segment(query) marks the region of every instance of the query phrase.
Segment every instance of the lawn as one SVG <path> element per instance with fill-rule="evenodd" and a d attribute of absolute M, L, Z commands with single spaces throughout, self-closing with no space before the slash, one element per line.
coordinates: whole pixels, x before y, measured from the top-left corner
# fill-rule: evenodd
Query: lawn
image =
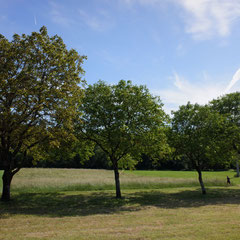
<path fill-rule="evenodd" d="M 240 231 L 240 198 L 239 179 L 233 178 L 234 186 L 226 186 L 225 179 L 227 175 L 233 177 L 234 172 L 205 172 L 204 176 L 208 187 L 206 196 L 202 196 L 199 187 L 195 184 L 196 172 L 148 171 L 125 171 L 120 174 L 124 199 L 114 199 L 114 191 L 113 172 L 104 170 L 64 169 L 23 169 L 14 177 L 12 189 L 12 201 L 8 203 L 0 203 L 0 239 L 77 239 L 175 239 L 180 240 L 193 239 L 229 239 L 239 239 Z M 153 182 L 159 181 L 159 190 Z M 181 183 L 177 188 L 172 181 Z"/>
<path fill-rule="evenodd" d="M 98 170 L 76 169 L 42 169 L 33 168 L 31 169 L 23 169 L 13 178 L 12 189 L 15 192 L 38 192 L 75 191 L 108 190 L 114 190 L 115 187 L 113 171 L 109 170 Z M 168 188 L 197 187 L 199 186 L 197 174 L 195 171 L 121 171 L 120 174 L 121 187 L 123 190 L 132 189 L 157 189 Z M 235 172 L 233 171 L 222 171 L 220 172 L 203 172 L 203 178 L 206 186 L 226 186 L 226 177 L 229 176 L 232 182 L 232 185 L 236 185 L 240 184 L 240 179 L 234 178 Z"/>

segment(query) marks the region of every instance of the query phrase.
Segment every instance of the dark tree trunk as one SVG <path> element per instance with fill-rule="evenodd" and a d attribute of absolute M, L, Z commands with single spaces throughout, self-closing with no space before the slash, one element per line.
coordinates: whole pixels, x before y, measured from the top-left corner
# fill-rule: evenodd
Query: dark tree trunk
<path fill-rule="evenodd" d="M 2 177 L 3 183 L 2 195 L 1 200 L 4 201 L 10 201 L 10 188 L 12 179 L 14 174 L 13 174 L 11 170 L 4 170 L 4 173 Z"/>
<path fill-rule="evenodd" d="M 119 175 L 118 167 L 118 163 L 117 160 L 113 159 L 112 162 L 113 162 L 114 172 L 115 178 L 116 194 L 116 198 L 121 198 L 120 182 Z"/>
<path fill-rule="evenodd" d="M 200 169 L 198 167 L 197 169 L 199 182 L 202 190 L 202 194 L 206 194 L 206 190 L 202 179 L 202 173 Z"/>
<path fill-rule="evenodd" d="M 236 158 L 237 156 L 236 163 L 236 173 L 237 171 L 236 177 L 240 177 L 239 168 L 239 160 L 240 152 L 237 147 L 235 143 L 233 145 L 234 150 L 238 151 L 237 152 Z"/>
<path fill-rule="evenodd" d="M 236 177 L 239 177 L 240 176 L 239 169 L 239 160 L 237 158 L 236 163 L 236 173 L 237 171 Z"/>

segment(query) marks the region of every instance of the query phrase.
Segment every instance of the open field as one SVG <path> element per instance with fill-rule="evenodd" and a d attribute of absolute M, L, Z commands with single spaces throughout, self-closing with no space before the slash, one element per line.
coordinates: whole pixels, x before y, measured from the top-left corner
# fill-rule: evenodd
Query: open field
<path fill-rule="evenodd" d="M 114 190 L 115 187 L 113 171 L 109 170 L 99 170 L 77 169 L 40 169 L 33 168 L 31 169 L 23 169 L 13 178 L 12 189 L 15 192 L 37 192 L 74 191 L 107 190 Z M 193 171 L 122 171 L 120 173 L 121 189 L 157 189 L 179 187 L 198 187 L 199 185 L 197 172 Z M 203 172 L 203 179 L 206 186 L 226 186 L 226 176 L 228 175 L 232 181 L 232 185 L 236 185 L 240 184 L 240 179 L 234 178 L 235 172 L 233 171 L 222 171 L 220 172 Z"/>
<path fill-rule="evenodd" d="M 229 239 L 239 239 L 240 233 L 240 198 L 239 179 L 233 178 L 234 186 L 226 186 L 226 175 L 233 177 L 234 172 L 204 172 L 204 177 L 208 186 L 206 196 L 202 196 L 196 180 L 197 176 L 195 172 L 150 171 L 122 172 L 121 176 L 122 190 L 124 198 L 119 200 L 114 198 L 114 188 L 113 175 L 112 171 L 96 170 L 56 169 L 23 169 L 15 177 L 12 190 L 12 201 L 8 203 L 0 203 L 0 239 L 96 239 L 175 239 L 179 240 L 194 239 Z M 182 184 L 175 186 L 175 182 Z M 90 191 L 86 189 L 90 186 Z"/>

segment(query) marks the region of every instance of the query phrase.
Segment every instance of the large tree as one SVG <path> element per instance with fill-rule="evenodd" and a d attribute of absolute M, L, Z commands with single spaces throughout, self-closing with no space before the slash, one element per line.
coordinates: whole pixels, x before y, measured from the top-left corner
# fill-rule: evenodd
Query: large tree
<path fill-rule="evenodd" d="M 217 111 L 221 114 L 226 115 L 228 120 L 232 125 L 232 126 L 235 131 L 231 131 L 230 135 L 231 133 L 232 146 L 236 154 L 235 154 L 237 173 L 237 177 L 239 177 L 239 166 L 240 146 L 240 92 L 237 92 L 233 93 L 227 94 L 214 100 L 210 102 L 210 105 L 212 109 Z"/>
<path fill-rule="evenodd" d="M 180 107 L 178 111 L 173 112 L 172 124 L 172 131 L 170 135 L 172 145 L 175 149 L 176 155 L 185 159 L 190 164 L 192 168 L 195 168 L 198 173 L 198 178 L 203 194 L 206 194 L 206 190 L 203 182 L 202 171 L 211 167 L 211 165 L 220 162 L 227 164 L 227 161 L 231 155 L 229 151 L 229 145 L 227 139 L 228 133 L 231 129 L 226 118 L 218 113 L 213 111 L 207 106 L 203 106 L 196 104 L 194 105 L 189 103 Z"/>
<path fill-rule="evenodd" d="M 10 41 L 0 34 L 0 167 L 4 170 L 2 200 L 10 200 L 10 187 L 12 178 L 21 167 L 28 154 L 37 156 L 39 153 L 36 148 L 41 143 L 51 142 L 57 146 L 60 137 L 66 141 L 72 137 L 71 133 L 73 120 L 76 116 L 76 110 L 82 95 L 82 91 L 79 85 L 82 81 L 81 76 L 84 72 L 82 68 L 82 63 L 86 56 L 80 56 L 74 49 L 68 50 L 62 39 L 56 35 L 51 37 L 48 35 L 46 27 L 42 27 L 39 32 L 34 32 L 30 35 L 14 35 L 12 41 Z"/>
<path fill-rule="evenodd" d="M 116 197 L 121 198 L 119 174 L 119 160 L 125 162 L 133 159 L 138 160 L 144 152 L 156 157 L 167 151 L 167 147 L 165 134 L 165 125 L 167 122 L 167 117 L 162 108 L 162 104 L 160 99 L 151 95 L 145 86 L 140 86 L 132 85 L 131 81 L 127 81 L 121 80 L 117 85 L 109 85 L 101 81 L 88 87 L 85 91 L 85 95 L 80 110 L 83 114 L 78 128 L 80 136 L 97 144 L 106 154 L 112 163 L 115 175 Z"/>

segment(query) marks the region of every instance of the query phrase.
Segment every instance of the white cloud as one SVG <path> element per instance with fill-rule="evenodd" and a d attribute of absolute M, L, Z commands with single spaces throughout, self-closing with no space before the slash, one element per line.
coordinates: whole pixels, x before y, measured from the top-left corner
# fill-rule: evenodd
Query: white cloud
<path fill-rule="evenodd" d="M 234 85 L 240 80 L 240 70 L 239 68 L 233 76 L 232 79 L 225 90 L 226 94 L 227 93 L 232 89 L 233 89 Z"/>
<path fill-rule="evenodd" d="M 79 25 L 79 23 L 82 23 L 86 25 L 95 31 L 104 31 L 110 28 L 114 25 L 114 22 L 109 13 L 103 9 L 93 9 L 90 11 L 86 11 L 77 7 L 75 9 L 69 8 L 66 6 L 55 1 L 51 1 L 49 2 L 50 8 L 50 15 L 51 19 L 53 22 L 63 26 L 68 27 L 72 25 Z"/>
<path fill-rule="evenodd" d="M 153 94 L 160 96 L 163 102 L 167 113 L 171 113 L 171 110 L 177 110 L 180 105 L 185 105 L 189 101 L 194 104 L 195 103 L 202 104 L 206 104 L 213 99 L 215 99 L 220 96 L 229 92 L 239 90 L 239 88 L 233 88 L 240 79 L 240 68 L 234 75 L 232 79 L 228 85 L 224 82 L 215 82 L 203 71 L 203 79 L 206 79 L 201 82 L 196 83 L 192 83 L 188 81 L 175 72 L 173 78 L 172 76 L 174 86 L 171 86 L 170 88 L 162 90 L 152 90 Z"/>
<path fill-rule="evenodd" d="M 79 9 L 78 12 L 80 16 L 87 26 L 96 31 L 104 31 L 112 27 L 113 25 L 113 21 L 110 16 L 106 11 L 100 9 L 94 14 L 87 13 L 87 12 L 81 9 Z"/>
<path fill-rule="evenodd" d="M 37 22 L 36 15 L 34 15 L 34 24 L 37 25 Z"/>
<path fill-rule="evenodd" d="M 64 7 L 60 5 L 55 3 L 56 2 L 50 2 L 51 9 L 50 14 L 52 21 L 63 26 L 67 27 L 74 23 L 74 20 L 65 14 L 64 13 Z"/>
<path fill-rule="evenodd" d="M 228 36 L 231 32 L 233 25 L 235 21 L 239 20 L 240 16 L 240 0 L 118 0 L 122 3 L 128 6 L 133 7 L 137 4 L 145 6 L 160 7 L 164 6 L 167 4 L 172 4 L 175 6 L 179 6 L 184 10 L 181 14 L 186 24 L 185 28 L 186 32 L 192 35 L 194 39 L 202 40 L 209 39 L 215 36 L 219 36 L 224 37 Z"/>
<path fill-rule="evenodd" d="M 0 15 L 0 22 L 7 20 L 7 17 L 4 15 Z"/>
<path fill-rule="evenodd" d="M 186 23 L 186 32 L 192 34 L 195 39 L 207 39 L 217 35 L 224 37 L 229 35 L 231 31 L 232 26 L 235 21 L 240 18 L 240 0 L 171 0 L 185 9 L 187 14 L 184 14 L 184 18 Z"/>
<path fill-rule="evenodd" d="M 186 54 L 186 50 L 185 46 L 181 43 L 179 43 L 176 48 L 176 54 L 179 56 L 184 56 Z"/>
<path fill-rule="evenodd" d="M 161 2 L 161 0 L 160 1 L 158 0 L 120 0 L 120 2 L 128 5 L 131 6 L 137 3 L 138 4 L 146 5 L 150 5 L 155 4 Z"/>

